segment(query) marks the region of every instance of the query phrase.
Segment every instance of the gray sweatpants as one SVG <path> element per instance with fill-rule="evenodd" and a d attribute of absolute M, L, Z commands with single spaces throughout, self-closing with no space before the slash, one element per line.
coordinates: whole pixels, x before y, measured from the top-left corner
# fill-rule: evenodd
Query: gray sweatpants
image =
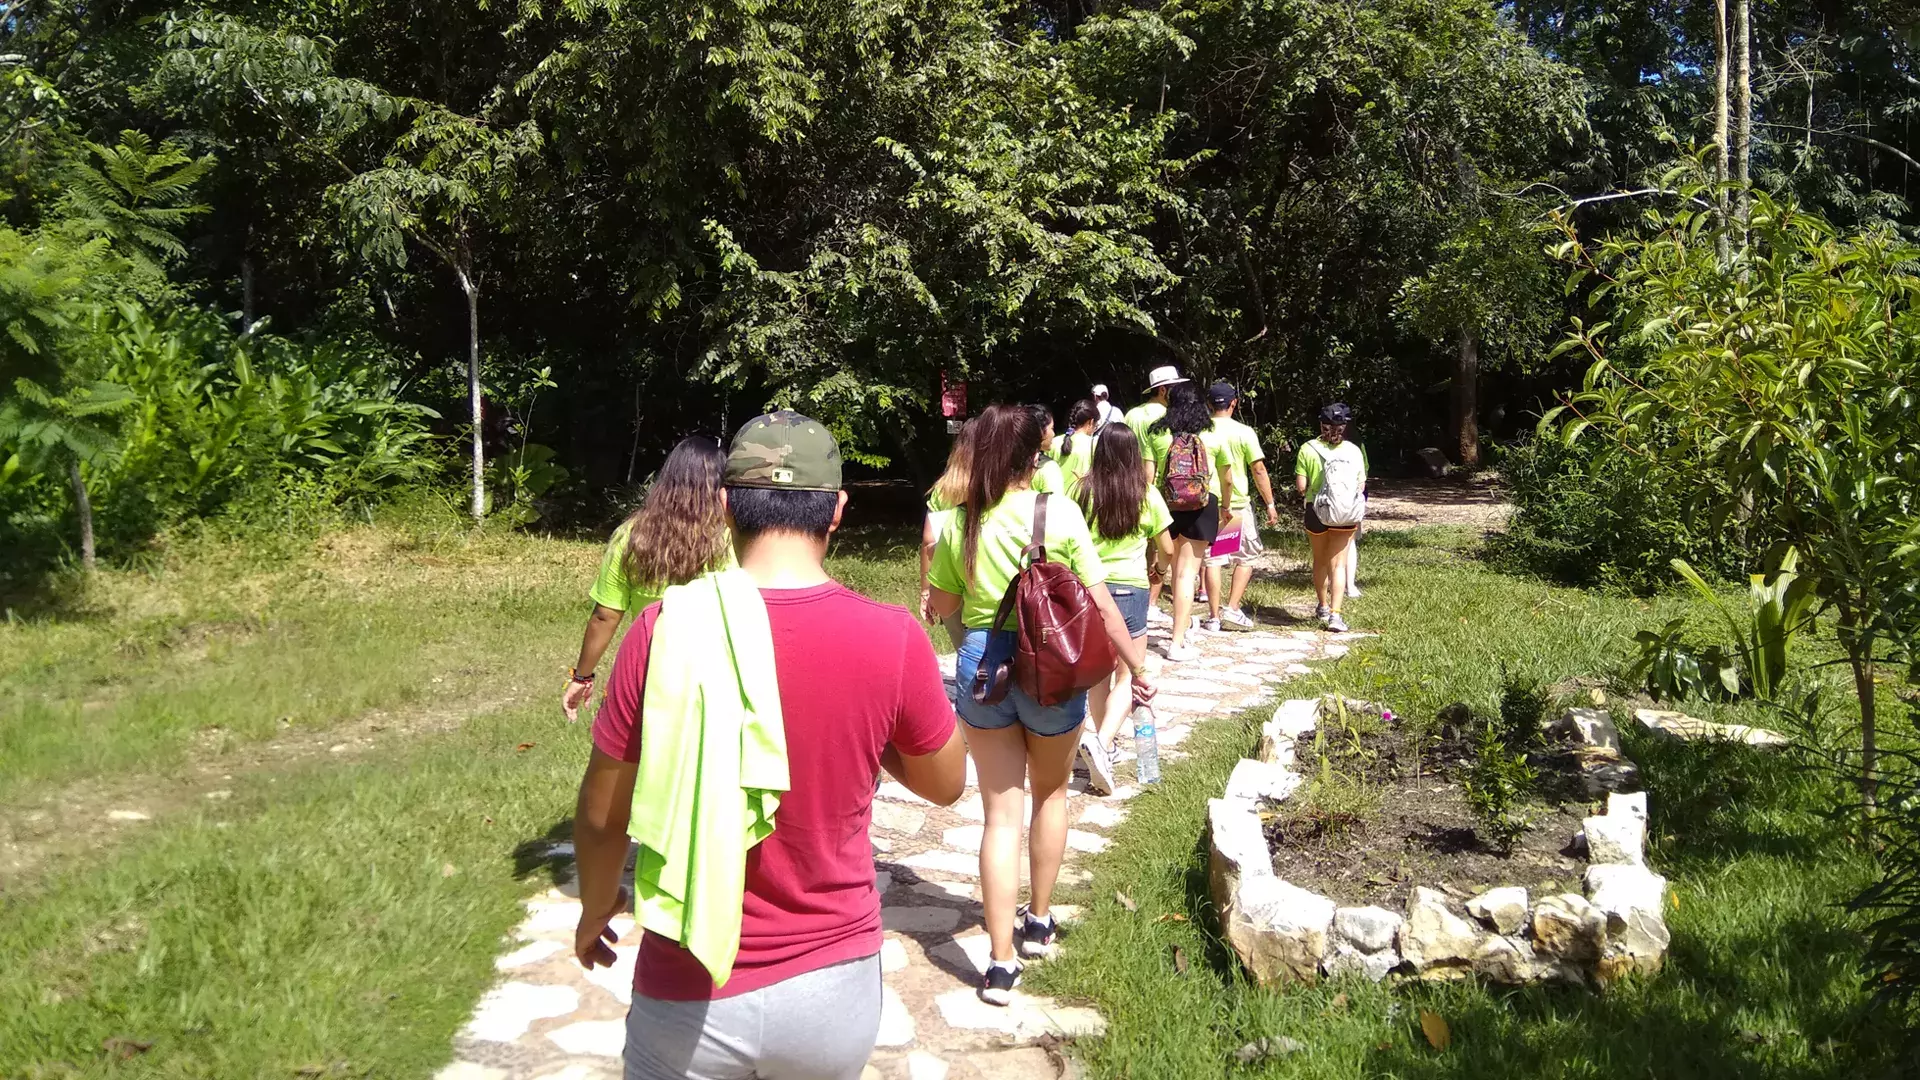
<path fill-rule="evenodd" d="M 882 979 L 878 954 L 812 971 L 742 995 L 710 1001 L 674 1002 L 634 996 L 629 1012 L 625 1053 L 625 1080 L 857 1080 L 871 1055 L 878 1034 L 882 1007 Z"/>

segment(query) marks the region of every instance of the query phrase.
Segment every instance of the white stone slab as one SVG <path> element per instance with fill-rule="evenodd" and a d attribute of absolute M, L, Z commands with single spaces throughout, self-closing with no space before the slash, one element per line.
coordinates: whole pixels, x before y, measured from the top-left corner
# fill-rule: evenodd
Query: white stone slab
<path fill-rule="evenodd" d="M 617 1074 L 581 1063 L 573 1063 L 557 1071 L 542 1074 L 534 1080 L 617 1080 Z M 507 1074 L 501 1073 L 502 1079 Z"/>
<path fill-rule="evenodd" d="M 508 1074 L 503 1070 L 470 1062 L 457 1061 L 446 1066 L 435 1074 L 433 1080 L 506 1080 Z"/>
<path fill-rule="evenodd" d="M 479 1041 L 511 1042 L 524 1035 L 535 1021 L 569 1014 L 579 1007 L 579 993 L 572 987 L 510 982 L 490 990 L 480 1001 L 462 1033 L 465 1037 Z"/>
<path fill-rule="evenodd" d="M 508 970 L 533 964 L 563 951 L 566 947 L 563 943 L 555 941 L 534 941 L 497 958 L 495 964 L 497 970 Z"/>
<path fill-rule="evenodd" d="M 1060 1037 L 1097 1037 L 1105 1033 L 1105 1021 L 1093 1009 L 1061 1006 L 1047 998 L 1035 997 L 1016 990 L 1011 1005 L 1000 1007 L 981 1002 L 972 988 L 965 988 L 947 992 L 936 999 L 936 1006 L 949 1026 L 963 1029 L 1001 1032 L 1019 1041 L 1030 1041 L 1049 1035 Z"/>
<path fill-rule="evenodd" d="M 1081 814 L 1078 820 L 1078 825 L 1105 828 L 1111 828 L 1120 824 L 1127 817 L 1127 810 L 1124 806 L 1101 802 L 1088 806 Z"/>
<path fill-rule="evenodd" d="M 617 1058 L 622 1057 L 626 1039 L 626 1024 L 624 1020 L 597 1020 L 576 1022 L 548 1033 L 549 1040 L 570 1054 Z"/>
<path fill-rule="evenodd" d="M 1066 836 L 1067 847 L 1071 850 L 1096 854 L 1105 850 L 1109 842 L 1106 837 L 1079 829 L 1069 829 Z"/>
<path fill-rule="evenodd" d="M 1156 713 L 1181 714 L 1207 713 L 1214 710 L 1218 703 L 1215 699 L 1163 693 L 1154 698 L 1153 705 Z"/>
<path fill-rule="evenodd" d="M 885 938 L 880 954 L 883 973 L 890 973 L 905 969 L 909 963 L 909 956 L 902 942 L 896 938 Z"/>
<path fill-rule="evenodd" d="M 927 950 L 930 958 L 948 967 L 971 973 L 973 979 L 984 976 L 991 954 L 991 939 L 983 932 L 954 938 Z"/>
<path fill-rule="evenodd" d="M 880 828 L 910 836 L 918 833 L 926 821 L 926 811 L 897 803 L 876 799 L 872 805 L 873 824 Z"/>
<path fill-rule="evenodd" d="M 936 881 L 927 881 L 914 884 L 912 892 L 932 898 L 946 900 L 957 899 L 971 901 L 975 899 L 975 886 L 968 882 Z"/>
<path fill-rule="evenodd" d="M 930 806 L 931 804 L 914 794 L 907 788 L 898 782 L 889 780 L 881 784 L 876 794 L 876 799 L 885 800 L 917 806 Z"/>
<path fill-rule="evenodd" d="M 531 938 L 540 934 L 565 932 L 570 935 L 576 928 L 583 910 L 577 901 L 551 902 L 537 901 L 527 905 L 528 916 L 520 925 L 517 932 L 522 938 Z"/>
<path fill-rule="evenodd" d="M 949 828 L 942 832 L 942 843 L 947 847 L 956 851 L 978 853 L 981 847 L 984 829 L 984 825 L 968 825 Z"/>
<path fill-rule="evenodd" d="M 911 1044 L 915 1037 L 915 1026 L 910 1012 L 897 992 L 891 986 L 883 986 L 883 1005 L 876 1045 L 883 1047 L 903 1047 Z"/>
<path fill-rule="evenodd" d="M 970 855 L 955 851 L 934 850 L 909 857 L 900 861 L 900 865 L 916 870 L 928 870 L 961 876 L 971 879 L 978 878 L 979 863 L 977 854 Z"/>
<path fill-rule="evenodd" d="M 914 1051 L 907 1056 L 908 1080 L 946 1080 L 949 1073 L 949 1064 L 935 1055 L 922 1051 Z"/>
<path fill-rule="evenodd" d="M 581 973 L 591 983 L 608 992 L 622 1005 L 630 1005 L 639 945 L 614 946 L 615 963 L 608 967 L 598 967 Z"/>

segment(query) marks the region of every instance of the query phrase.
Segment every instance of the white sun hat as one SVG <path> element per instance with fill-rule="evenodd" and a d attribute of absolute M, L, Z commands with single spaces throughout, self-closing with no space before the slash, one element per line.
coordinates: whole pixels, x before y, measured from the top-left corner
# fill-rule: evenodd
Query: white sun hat
<path fill-rule="evenodd" d="M 1189 380 L 1180 376 L 1175 366 L 1169 365 L 1156 368 L 1150 372 L 1148 388 L 1150 392 L 1163 386 L 1189 382 Z"/>

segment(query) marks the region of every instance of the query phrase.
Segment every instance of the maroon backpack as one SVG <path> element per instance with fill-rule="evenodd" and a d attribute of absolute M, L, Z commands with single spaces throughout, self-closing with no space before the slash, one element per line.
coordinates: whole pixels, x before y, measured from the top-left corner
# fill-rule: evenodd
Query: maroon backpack
<path fill-rule="evenodd" d="M 1068 565 L 1048 561 L 1045 546 L 1047 493 L 1036 497 L 1031 542 L 1022 555 L 1028 562 L 1009 585 L 992 623 L 993 630 L 1003 626 L 1009 614 L 1018 609 L 1017 645 L 1011 660 L 992 669 L 982 666 L 974 677 L 971 694 L 976 703 L 993 704 L 1003 700 L 1012 682 L 1043 706 L 1060 704 L 1108 677 L 1114 668 L 1115 656 L 1101 613 L 1087 588 Z"/>

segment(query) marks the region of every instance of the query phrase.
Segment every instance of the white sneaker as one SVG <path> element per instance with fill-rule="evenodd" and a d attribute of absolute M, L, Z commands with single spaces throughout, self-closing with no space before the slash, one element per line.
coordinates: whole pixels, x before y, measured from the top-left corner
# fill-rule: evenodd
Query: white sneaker
<path fill-rule="evenodd" d="M 1227 608 L 1222 611 L 1221 621 L 1224 625 L 1239 629 L 1250 630 L 1254 629 L 1256 625 L 1252 619 L 1236 608 Z"/>
<path fill-rule="evenodd" d="M 1326 624 L 1328 630 L 1337 633 L 1345 633 L 1349 631 L 1348 625 L 1340 613 L 1331 613 Z"/>
<path fill-rule="evenodd" d="M 1173 621 L 1171 615 L 1157 607 L 1148 607 L 1147 623 L 1151 626 L 1171 626 Z"/>
<path fill-rule="evenodd" d="M 1221 632 L 1223 624 L 1220 618 L 1208 619 L 1202 624 L 1207 631 L 1215 633 Z"/>
<path fill-rule="evenodd" d="M 1350 584 L 1347 589 L 1346 594 L 1347 598 L 1360 598 L 1363 594 L 1358 586 Z"/>
<path fill-rule="evenodd" d="M 1191 645 L 1174 646 L 1169 643 L 1164 654 L 1166 659 L 1170 662 L 1185 662 L 1198 659 L 1200 655 L 1199 651 Z"/>
<path fill-rule="evenodd" d="M 1089 727 L 1083 727 L 1079 741 L 1079 756 L 1088 769 L 1088 792 L 1099 795 L 1110 795 L 1114 789 L 1115 779 L 1110 755 L 1100 744 L 1098 735 Z"/>
<path fill-rule="evenodd" d="M 1331 613 L 1331 609 L 1326 606 L 1322 605 L 1315 608 L 1315 620 L 1323 624 L 1326 623 Z"/>

